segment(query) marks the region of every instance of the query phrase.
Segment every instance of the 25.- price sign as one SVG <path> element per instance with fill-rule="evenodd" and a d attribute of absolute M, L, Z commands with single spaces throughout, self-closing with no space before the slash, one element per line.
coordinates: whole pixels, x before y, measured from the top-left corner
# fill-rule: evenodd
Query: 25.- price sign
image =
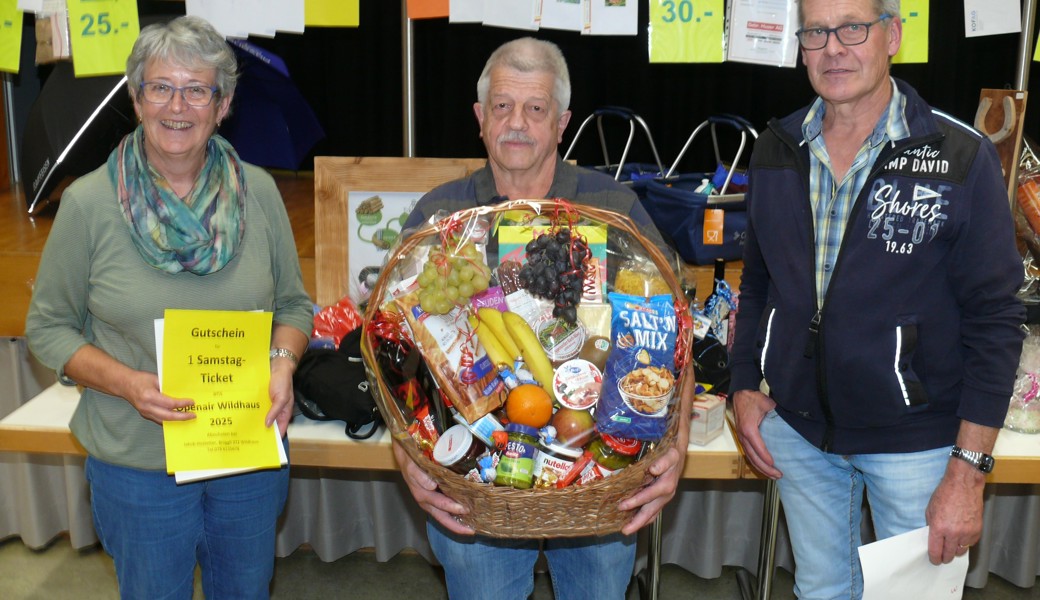
<path fill-rule="evenodd" d="M 140 30 L 136 0 L 68 0 L 70 43 L 76 77 L 121 74 L 125 72 L 127 59 Z"/>
<path fill-rule="evenodd" d="M 723 0 L 650 0 L 650 63 L 721 63 L 724 59 L 723 36 L 724 23 Z"/>

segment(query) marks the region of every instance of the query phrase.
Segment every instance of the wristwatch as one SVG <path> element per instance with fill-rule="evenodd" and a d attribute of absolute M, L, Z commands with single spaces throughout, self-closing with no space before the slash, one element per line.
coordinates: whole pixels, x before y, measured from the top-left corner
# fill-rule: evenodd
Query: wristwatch
<path fill-rule="evenodd" d="M 966 450 L 954 445 L 950 451 L 950 456 L 958 458 L 968 463 L 980 471 L 987 474 L 992 472 L 995 462 L 992 456 L 978 451 Z"/>

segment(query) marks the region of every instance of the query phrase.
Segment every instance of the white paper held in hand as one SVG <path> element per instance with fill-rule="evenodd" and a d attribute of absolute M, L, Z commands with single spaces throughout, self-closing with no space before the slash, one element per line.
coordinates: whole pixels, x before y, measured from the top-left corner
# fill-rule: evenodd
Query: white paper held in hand
<path fill-rule="evenodd" d="M 928 526 L 859 547 L 859 552 L 862 568 L 864 585 L 863 600 L 957 600 L 961 599 L 969 562 L 967 554 L 957 557 L 949 564 L 932 565 L 928 558 Z"/>

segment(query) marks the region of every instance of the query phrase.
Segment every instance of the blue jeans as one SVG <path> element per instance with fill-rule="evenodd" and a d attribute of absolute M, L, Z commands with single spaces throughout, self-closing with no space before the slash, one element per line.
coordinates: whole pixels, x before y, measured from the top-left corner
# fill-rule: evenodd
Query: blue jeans
<path fill-rule="evenodd" d="M 141 470 L 113 465 L 88 456 L 85 473 L 90 486 L 94 525 L 103 546 L 113 559 L 121 597 L 128 599 L 192 599 L 195 564 L 201 565 L 203 591 L 207 599 L 267 599 L 274 568 L 276 521 L 284 506 L 288 491 L 289 469 L 267 470 L 179 485 L 166 472 Z"/>
<path fill-rule="evenodd" d="M 925 511 L 932 494 L 943 476 L 949 457 L 950 446 L 915 453 L 842 455 L 826 453 L 810 444 L 773 411 L 767 414 L 760 427 L 763 439 L 783 477 L 777 483 L 795 558 L 795 594 L 800 600 L 858 599 L 862 597 L 863 583 L 857 548 L 861 545 L 860 530 L 864 487 L 866 488 L 875 532 L 879 540 L 925 526 Z"/>
<path fill-rule="evenodd" d="M 481 536 L 456 536 L 428 518 L 427 526 L 428 538 L 435 555 L 444 568 L 449 596 L 452 600 L 525 600 L 534 592 L 534 567 L 539 554 L 540 541 L 536 539 L 500 539 Z M 554 593 L 557 600 L 623 600 L 633 573 L 636 547 L 635 536 L 613 535 L 599 537 L 558 538 L 544 540 L 544 550 L 549 567 Z"/>

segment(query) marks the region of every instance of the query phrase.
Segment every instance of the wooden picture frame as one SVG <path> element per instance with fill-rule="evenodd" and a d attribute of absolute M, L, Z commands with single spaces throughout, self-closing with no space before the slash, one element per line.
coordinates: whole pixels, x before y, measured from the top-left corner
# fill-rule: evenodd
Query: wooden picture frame
<path fill-rule="evenodd" d="M 425 192 L 443 183 L 464 177 L 485 165 L 486 159 L 379 157 L 320 157 L 315 157 L 314 215 L 315 221 L 316 302 L 321 307 L 332 305 L 351 292 L 351 275 L 349 269 L 349 238 L 353 228 L 348 202 L 351 191 L 397 192 Z"/>

